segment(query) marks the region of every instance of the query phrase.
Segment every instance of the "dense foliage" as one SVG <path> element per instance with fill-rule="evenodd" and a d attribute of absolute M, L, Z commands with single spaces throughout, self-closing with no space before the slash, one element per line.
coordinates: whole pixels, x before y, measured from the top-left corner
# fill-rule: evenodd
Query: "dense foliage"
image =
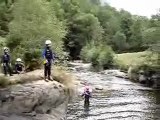
<path fill-rule="evenodd" d="M 22 57 L 28 63 L 29 59 L 25 57 L 29 55 L 31 59 L 38 59 L 41 57 L 40 53 L 43 47 L 44 41 L 47 39 L 51 39 L 53 43 L 53 48 L 60 58 L 64 59 L 64 51 L 68 53 L 71 60 L 82 59 L 87 62 L 92 62 L 93 65 L 103 66 L 103 68 L 108 68 L 114 64 L 114 53 L 137 52 L 145 50 L 149 48 L 156 54 L 160 54 L 159 50 L 160 32 L 160 14 L 154 15 L 149 19 L 145 17 L 132 15 L 128 12 L 124 10 L 117 11 L 116 9 L 107 4 L 103 5 L 101 4 L 100 0 L 0 0 L 0 46 L 2 47 L 6 44 L 11 50 L 14 59 L 17 57 Z M 33 53 L 37 55 L 31 54 Z"/>

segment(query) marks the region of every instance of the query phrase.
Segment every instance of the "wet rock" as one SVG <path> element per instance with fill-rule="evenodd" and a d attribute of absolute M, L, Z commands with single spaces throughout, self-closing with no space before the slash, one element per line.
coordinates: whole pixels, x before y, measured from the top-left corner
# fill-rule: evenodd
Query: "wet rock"
<path fill-rule="evenodd" d="M 0 90 L 0 120 L 55 120 L 64 119 L 68 101 L 68 96 L 65 91 L 61 91 L 60 89 L 65 89 L 64 86 L 59 83 L 55 81 L 54 82 L 36 81 L 36 82 L 20 85 L 14 85 L 8 88 Z M 60 88 L 56 87 L 56 90 L 54 86 L 60 86 Z"/>
<path fill-rule="evenodd" d="M 128 79 L 129 78 L 127 74 L 123 72 L 122 72 L 119 70 L 106 70 L 99 73 L 102 74 L 113 76 L 120 78 L 123 78 Z"/>
<path fill-rule="evenodd" d="M 96 85 L 95 88 L 97 90 L 103 90 L 103 86 L 99 85 Z"/>
<path fill-rule="evenodd" d="M 90 63 L 86 63 L 86 64 L 79 62 L 71 62 L 67 65 L 73 68 L 69 68 L 77 71 L 85 71 L 90 69 L 91 65 Z"/>

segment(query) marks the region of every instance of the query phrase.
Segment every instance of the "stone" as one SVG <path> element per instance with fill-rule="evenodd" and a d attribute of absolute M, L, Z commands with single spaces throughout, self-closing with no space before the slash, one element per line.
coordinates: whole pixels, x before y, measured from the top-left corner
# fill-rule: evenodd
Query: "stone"
<path fill-rule="evenodd" d="M 31 83 L 21 84 L 17 85 L 13 85 L 5 89 L 0 89 L 0 120 L 56 120 L 65 119 L 65 116 L 67 108 L 68 100 L 68 96 L 65 91 L 59 90 L 61 89 L 65 89 L 64 85 L 61 84 L 55 81 L 51 82 L 46 82 L 43 80 L 38 80 L 40 81 L 35 81 Z M 56 87 L 56 90 L 54 86 L 58 86 L 61 88 Z"/>
<path fill-rule="evenodd" d="M 103 90 L 103 86 L 99 85 L 96 85 L 95 88 L 97 90 Z"/>

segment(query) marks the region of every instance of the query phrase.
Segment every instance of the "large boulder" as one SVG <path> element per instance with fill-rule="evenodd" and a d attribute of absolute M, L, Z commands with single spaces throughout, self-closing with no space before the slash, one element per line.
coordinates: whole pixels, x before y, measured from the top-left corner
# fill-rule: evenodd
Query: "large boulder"
<path fill-rule="evenodd" d="M 67 104 L 69 99 L 68 93 L 68 89 L 63 85 L 55 81 L 50 82 L 46 82 L 42 80 L 38 80 L 40 81 L 35 81 L 31 83 L 13 85 L 6 88 L 0 89 L 0 120 L 61 120 L 65 119 L 66 112 L 67 108 Z"/>

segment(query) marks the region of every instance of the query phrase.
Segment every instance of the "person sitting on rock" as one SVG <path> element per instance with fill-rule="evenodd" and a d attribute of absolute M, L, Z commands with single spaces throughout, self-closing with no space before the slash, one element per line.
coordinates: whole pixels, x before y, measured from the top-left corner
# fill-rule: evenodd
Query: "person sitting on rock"
<path fill-rule="evenodd" d="M 1 62 L 4 72 L 4 73 L 6 76 L 8 72 L 9 73 L 11 77 L 12 75 L 11 64 L 10 60 L 9 49 L 8 47 L 4 47 L 4 54 L 2 56 Z"/>
<path fill-rule="evenodd" d="M 24 65 L 21 59 L 22 58 L 17 58 L 16 61 L 15 66 L 15 70 L 16 74 L 19 74 L 24 72 Z"/>

